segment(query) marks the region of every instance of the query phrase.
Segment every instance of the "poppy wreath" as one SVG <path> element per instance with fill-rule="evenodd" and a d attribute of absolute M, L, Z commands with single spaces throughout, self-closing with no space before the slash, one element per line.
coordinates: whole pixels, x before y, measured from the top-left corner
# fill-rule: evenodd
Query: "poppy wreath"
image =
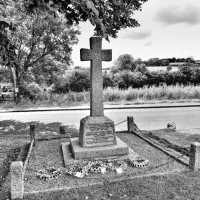
<path fill-rule="evenodd" d="M 139 168 L 145 167 L 149 165 L 150 164 L 149 160 L 145 159 L 138 158 L 135 160 L 130 160 L 128 161 L 131 166 Z"/>
<path fill-rule="evenodd" d="M 59 175 L 60 177 L 61 173 L 61 170 L 59 168 L 57 169 L 53 167 L 48 168 L 44 169 L 38 171 L 36 174 L 36 176 L 40 179 L 46 180 L 50 180 L 57 179 Z"/>
<path fill-rule="evenodd" d="M 105 169 L 107 171 L 116 171 L 117 168 L 122 168 L 120 169 L 125 170 L 127 167 L 126 163 L 124 161 L 120 161 L 116 159 L 112 160 L 103 160 L 93 161 L 89 161 L 88 164 L 84 166 L 80 164 L 75 164 L 67 167 L 66 172 L 66 174 L 73 176 L 76 176 L 77 173 L 81 173 L 81 179 L 84 176 L 89 174 L 90 173 L 102 173 L 103 169 Z"/>

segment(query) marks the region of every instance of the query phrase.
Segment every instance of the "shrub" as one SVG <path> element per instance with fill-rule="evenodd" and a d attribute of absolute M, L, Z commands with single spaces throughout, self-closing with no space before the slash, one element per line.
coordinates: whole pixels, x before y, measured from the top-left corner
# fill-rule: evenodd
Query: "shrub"
<path fill-rule="evenodd" d="M 115 85 L 115 83 L 111 75 L 106 73 L 104 73 L 103 76 L 103 88 L 112 87 L 116 86 Z"/>

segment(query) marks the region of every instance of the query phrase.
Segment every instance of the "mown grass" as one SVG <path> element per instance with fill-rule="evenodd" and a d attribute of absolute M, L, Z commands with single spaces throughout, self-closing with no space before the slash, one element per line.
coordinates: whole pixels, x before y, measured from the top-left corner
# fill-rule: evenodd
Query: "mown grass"
<path fill-rule="evenodd" d="M 140 102 L 143 103 L 147 103 L 155 101 L 169 101 L 169 100 L 174 102 L 184 100 L 182 101 L 191 100 L 200 100 L 200 85 L 195 86 L 193 85 L 188 85 L 186 86 L 177 84 L 172 86 L 163 85 L 159 86 L 149 86 L 151 87 L 146 86 L 142 88 L 129 88 L 125 90 L 117 88 L 113 88 L 109 87 L 104 90 L 104 102 L 129 102 L 136 103 Z M 66 94 L 62 93 L 60 94 L 43 92 L 35 96 L 34 100 L 30 100 L 29 98 L 21 98 L 20 102 L 18 103 L 17 107 L 46 106 L 75 106 L 90 102 L 90 91 L 85 91 L 83 92 L 70 92 Z M 8 108 L 15 107 L 13 103 L 5 103 L 0 105 L 3 108 Z"/>

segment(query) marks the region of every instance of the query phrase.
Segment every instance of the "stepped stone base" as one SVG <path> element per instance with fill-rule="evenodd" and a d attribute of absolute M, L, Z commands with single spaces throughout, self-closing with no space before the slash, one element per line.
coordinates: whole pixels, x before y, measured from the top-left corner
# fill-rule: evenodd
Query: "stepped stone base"
<path fill-rule="evenodd" d="M 84 148 L 81 147 L 78 142 L 78 138 L 72 138 L 70 142 L 62 143 L 62 149 L 65 167 L 66 166 L 73 164 L 82 163 L 86 163 L 91 160 L 110 159 L 116 159 L 120 160 L 129 159 L 133 160 L 140 156 L 139 155 L 126 145 L 122 140 L 117 137 L 116 136 L 117 144 L 118 145 L 104 146 L 102 147 Z"/>
<path fill-rule="evenodd" d="M 120 156 L 128 155 L 129 153 L 129 149 L 127 145 L 121 140 L 118 137 L 117 139 L 117 143 L 116 145 L 112 145 L 100 147 L 86 148 L 84 148 L 79 145 L 79 141 L 78 138 L 74 138 L 70 140 L 72 152 L 75 159 L 81 159 L 94 158 L 98 158 L 112 156 Z"/>

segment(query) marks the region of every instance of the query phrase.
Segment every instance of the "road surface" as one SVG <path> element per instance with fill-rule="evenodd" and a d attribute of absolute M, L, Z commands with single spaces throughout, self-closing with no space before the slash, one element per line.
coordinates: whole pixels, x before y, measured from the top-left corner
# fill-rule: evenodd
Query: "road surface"
<path fill-rule="evenodd" d="M 114 122 L 116 124 L 127 119 L 127 116 L 134 116 L 135 122 L 141 130 L 150 130 L 166 128 L 168 122 L 175 122 L 177 129 L 181 129 L 200 128 L 200 107 L 178 108 L 165 108 L 137 109 L 133 109 L 105 110 L 105 115 L 111 118 Z M 89 110 L 76 110 L 74 111 L 63 111 L 29 112 L 7 113 L 0 113 L 0 122 L 4 120 L 14 120 L 22 122 L 28 122 L 37 121 L 43 123 L 61 122 L 64 125 L 72 126 L 78 128 L 79 128 L 80 120 L 82 118 L 89 114 Z M 127 130 L 127 122 L 125 122 L 116 126 L 116 131 Z"/>

